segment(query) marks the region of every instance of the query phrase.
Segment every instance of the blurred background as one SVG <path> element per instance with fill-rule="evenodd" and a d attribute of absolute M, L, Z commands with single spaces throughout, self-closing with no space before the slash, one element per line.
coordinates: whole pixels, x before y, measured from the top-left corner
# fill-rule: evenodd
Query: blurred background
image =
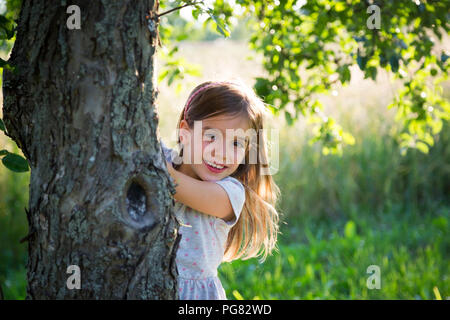
<path fill-rule="evenodd" d="M 278 207 L 282 220 L 277 251 L 262 264 L 256 259 L 221 264 L 219 274 L 229 299 L 427 299 L 448 298 L 450 294 L 449 263 L 450 249 L 449 225 L 450 221 L 450 129 L 447 121 L 427 155 L 413 148 L 401 156 L 397 141 L 390 134 L 395 128 L 394 111 L 387 108 L 394 96 L 397 86 L 387 73 L 379 72 L 376 82 L 365 78 L 358 68 L 351 68 L 351 83 L 319 98 L 325 108 L 324 113 L 332 116 L 355 137 L 354 145 L 346 146 L 342 155 L 323 155 L 318 145 L 307 143 L 311 137 L 311 125 L 302 118 L 292 126 L 288 126 L 284 117 L 267 118 L 267 125 L 280 130 L 280 156 L 279 171 L 273 176 L 281 191 L 281 197 Z M 170 147 L 174 146 L 176 122 L 190 91 L 202 81 L 238 77 L 251 87 L 255 84 L 255 78 L 265 74 L 261 57 L 249 48 L 245 26 L 238 23 L 229 38 L 225 39 L 210 29 L 193 29 L 189 38 L 179 42 L 179 48 L 172 58 L 183 60 L 188 71 L 183 78 L 169 82 L 165 79 L 160 81 L 157 106 L 160 117 L 159 134 Z M 26 294 L 26 275 L 27 243 L 18 243 L 28 232 L 25 209 L 28 205 L 29 173 L 13 173 L 0 164 L 0 282 L 6 299 L 24 299 Z M 378 265 L 381 273 L 381 289 L 369 289 L 367 284 L 369 265 Z M 22 154 L 15 144 L 0 131 L 0 149 Z M 157 64 L 167 58 L 167 51 L 159 49 Z M 445 98 L 450 99 L 450 83 L 444 83 Z M 0 56 L 6 60 L 8 53 L 4 51 Z M 443 46 L 450 46 L 447 37 Z"/>

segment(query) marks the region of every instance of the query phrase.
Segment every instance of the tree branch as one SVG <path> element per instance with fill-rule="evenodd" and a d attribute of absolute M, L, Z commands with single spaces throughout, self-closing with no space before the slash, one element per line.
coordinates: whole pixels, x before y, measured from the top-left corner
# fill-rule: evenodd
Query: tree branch
<path fill-rule="evenodd" d="M 162 16 L 172 12 L 183 8 L 188 6 L 193 5 L 197 3 L 197 1 L 193 1 L 195 2 L 188 3 L 184 5 L 174 8 L 171 9 L 162 13 L 157 15 L 158 18 Z"/>

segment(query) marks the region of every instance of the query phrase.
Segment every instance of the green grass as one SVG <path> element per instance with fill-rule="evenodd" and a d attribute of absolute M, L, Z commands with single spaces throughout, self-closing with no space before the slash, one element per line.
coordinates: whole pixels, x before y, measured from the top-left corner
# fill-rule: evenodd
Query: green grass
<path fill-rule="evenodd" d="M 261 265 L 254 259 L 223 264 L 220 268 L 220 277 L 229 299 L 319 299 L 436 299 L 432 288 L 437 287 L 442 297 L 449 297 L 450 286 L 448 256 L 450 241 L 445 235 L 448 230 L 450 215 L 450 208 L 443 208 L 423 215 L 394 210 L 381 216 L 371 216 L 370 212 L 362 212 L 358 220 L 338 221 L 329 224 L 310 220 L 296 225 L 288 225 L 283 228 L 286 233 L 282 235 L 278 253 L 273 254 Z M 380 267 L 381 289 L 368 289 L 366 282 L 369 275 L 366 268 L 372 264 Z"/>

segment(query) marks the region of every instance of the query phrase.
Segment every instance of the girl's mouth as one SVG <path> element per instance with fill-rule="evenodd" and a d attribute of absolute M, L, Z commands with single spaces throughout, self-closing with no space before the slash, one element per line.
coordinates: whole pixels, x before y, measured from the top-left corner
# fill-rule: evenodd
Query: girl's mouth
<path fill-rule="evenodd" d="M 222 168 L 213 167 L 213 166 L 209 164 L 204 160 L 203 161 L 203 162 L 208 169 L 212 172 L 214 173 L 218 173 L 222 172 L 227 168 L 226 166 L 222 166 Z"/>

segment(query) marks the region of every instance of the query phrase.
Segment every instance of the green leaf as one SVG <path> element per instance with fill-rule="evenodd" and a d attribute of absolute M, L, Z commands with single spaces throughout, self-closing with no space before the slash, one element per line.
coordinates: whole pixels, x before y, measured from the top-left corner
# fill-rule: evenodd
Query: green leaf
<path fill-rule="evenodd" d="M 355 236 L 356 234 L 356 227 L 355 223 L 351 220 L 346 223 L 344 231 L 344 234 L 346 238 L 351 238 Z"/>
<path fill-rule="evenodd" d="M 358 52 L 357 60 L 357 64 L 363 72 L 366 66 L 368 58 L 366 57 L 361 56 Z"/>
<path fill-rule="evenodd" d="M 373 80 L 375 81 L 377 76 L 377 68 L 372 66 L 366 69 L 366 77 L 368 76 Z"/>
<path fill-rule="evenodd" d="M 343 65 L 338 68 L 338 73 L 339 71 L 341 83 L 349 82 L 351 78 L 351 73 L 349 68 L 347 64 L 345 65 Z"/>
<path fill-rule="evenodd" d="M 14 36 L 15 32 L 15 30 L 13 24 L 13 20 L 11 20 L 2 15 L 0 15 L 0 28 L 1 30 L 2 28 L 6 35 L 6 39 L 10 39 Z"/>
<path fill-rule="evenodd" d="M 214 22 L 215 22 L 217 31 L 223 35 L 225 37 L 229 37 L 230 35 L 230 31 L 226 23 L 221 20 L 220 18 L 213 14 L 210 15 Z"/>
<path fill-rule="evenodd" d="M 168 69 L 167 69 L 163 71 L 159 74 L 158 78 L 158 82 L 160 82 L 168 75 L 169 71 Z"/>
<path fill-rule="evenodd" d="M 291 114 L 287 111 L 285 111 L 285 117 L 288 124 L 290 127 L 293 123 L 293 119 Z"/>
<path fill-rule="evenodd" d="M 180 69 L 178 68 L 174 70 L 171 74 L 168 80 L 168 85 L 170 86 L 175 79 L 178 75 L 179 73 L 180 75 Z"/>
<path fill-rule="evenodd" d="M 26 160 L 27 159 L 25 159 L 19 155 L 11 153 L 9 153 L 4 157 L 2 158 L 2 162 L 5 166 L 6 167 L 12 171 L 17 172 L 25 172 L 29 170 L 28 164 Z"/>
<path fill-rule="evenodd" d="M 238 300 L 244 300 L 244 299 L 241 294 L 240 294 L 238 290 L 233 290 L 232 294 L 233 294 L 234 297 Z"/>
<path fill-rule="evenodd" d="M 429 148 L 427 144 L 423 143 L 425 142 L 418 141 L 416 144 L 417 149 L 426 154 L 429 152 Z"/>
<path fill-rule="evenodd" d="M 441 60 L 444 64 L 450 56 L 449 56 L 443 52 L 442 52 L 441 56 Z"/>
<path fill-rule="evenodd" d="M 271 90 L 270 81 L 267 79 L 259 77 L 258 78 L 257 76 L 256 81 L 254 88 L 258 95 L 264 98 L 268 96 L 271 92 Z"/>
<path fill-rule="evenodd" d="M 387 60 L 386 57 L 382 52 L 379 56 L 380 62 L 380 66 L 384 68 L 384 66 L 385 68 L 387 64 Z"/>
<path fill-rule="evenodd" d="M 0 120 L 0 130 L 2 131 L 6 131 L 5 128 L 4 124 L 1 118 Z"/>
<path fill-rule="evenodd" d="M 389 62 L 391 66 L 392 72 L 397 72 L 399 68 L 399 60 L 398 56 L 394 54 L 390 57 Z"/>
<path fill-rule="evenodd" d="M 17 74 L 17 67 L 12 65 L 7 61 L 2 59 L 1 57 L 0 60 L 0 68 L 5 68 L 12 71 L 13 72 L 15 73 L 13 74 Z"/>
<path fill-rule="evenodd" d="M 354 145 L 355 143 L 355 138 L 351 134 L 347 132 L 343 132 L 342 135 L 343 142 L 349 145 Z"/>
<path fill-rule="evenodd" d="M 442 216 L 440 217 L 434 218 L 432 221 L 433 227 L 434 225 L 437 229 L 438 228 L 444 232 L 447 230 L 448 230 L 448 222 L 446 217 Z"/>
<path fill-rule="evenodd" d="M 7 150 L 3 149 L 4 150 L 0 150 L 0 156 L 3 156 L 8 154 L 9 152 Z"/>
<path fill-rule="evenodd" d="M 346 5 L 342 2 L 336 2 L 335 4 L 335 8 L 336 12 L 341 12 L 347 9 Z"/>
<path fill-rule="evenodd" d="M 8 66 L 8 62 L 5 60 L 1 58 L 0 59 L 0 67 L 2 68 L 6 66 L 7 64 Z"/>

